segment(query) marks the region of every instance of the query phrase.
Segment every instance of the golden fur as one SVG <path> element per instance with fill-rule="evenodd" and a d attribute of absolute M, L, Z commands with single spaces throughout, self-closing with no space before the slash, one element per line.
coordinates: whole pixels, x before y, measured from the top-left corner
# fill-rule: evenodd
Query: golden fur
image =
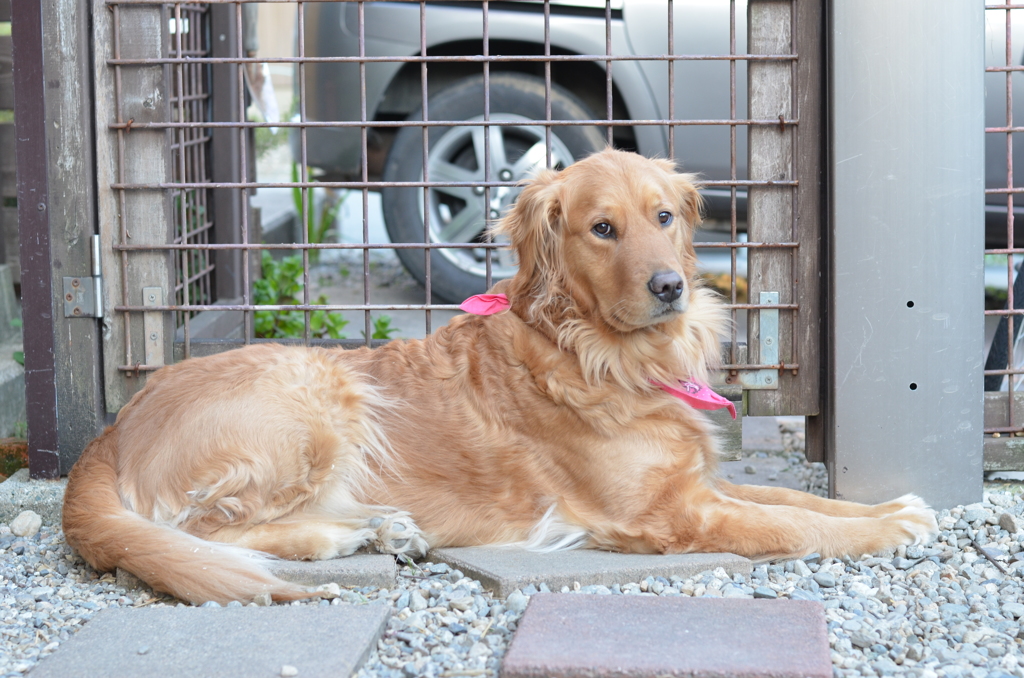
<path fill-rule="evenodd" d="M 282 558 L 323 559 L 346 555 L 371 542 L 384 552 L 421 554 L 429 546 L 517 543 L 537 549 L 577 546 L 646 553 L 726 551 L 760 559 L 800 556 L 815 551 L 827 556 L 868 553 L 929 539 L 936 533 L 935 517 L 912 495 L 876 507 L 829 500 L 791 490 L 730 484 L 716 475 L 717 445 L 713 426 L 698 412 L 651 383 L 705 378 L 717 359 L 726 316 L 715 294 L 699 285 L 692 239 L 701 202 L 690 175 L 676 174 L 671 163 L 609 149 L 559 172 L 544 172 L 529 184 L 499 228 L 511 239 L 521 264 L 515 277 L 496 286 L 510 297 L 512 310 L 487 317 L 463 315 L 424 340 L 395 341 L 377 350 L 330 350 L 259 345 L 161 368 L 120 413 L 116 423 L 89 445 L 70 475 L 63 509 L 66 538 L 96 569 L 126 568 L 154 587 L 193 602 L 247 600 L 266 590 L 279 600 L 309 596 L 307 589 L 275 579 L 260 564 L 266 553 Z M 680 299 L 666 303 L 647 287 L 654 274 L 676 271 L 684 285 Z M 602 222 L 614 228 L 612 237 L 598 237 L 593 228 Z"/>

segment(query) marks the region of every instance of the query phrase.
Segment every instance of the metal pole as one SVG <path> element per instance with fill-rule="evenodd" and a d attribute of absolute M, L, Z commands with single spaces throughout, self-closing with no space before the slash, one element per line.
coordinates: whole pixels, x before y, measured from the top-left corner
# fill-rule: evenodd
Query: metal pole
<path fill-rule="evenodd" d="M 983 233 L 984 165 L 984 5 L 968 0 L 930 1 L 838 0 L 832 1 L 830 94 L 832 226 L 828 340 L 831 346 L 825 409 L 831 492 L 838 498 L 875 503 L 912 491 L 937 508 L 980 501 L 982 494 Z"/>

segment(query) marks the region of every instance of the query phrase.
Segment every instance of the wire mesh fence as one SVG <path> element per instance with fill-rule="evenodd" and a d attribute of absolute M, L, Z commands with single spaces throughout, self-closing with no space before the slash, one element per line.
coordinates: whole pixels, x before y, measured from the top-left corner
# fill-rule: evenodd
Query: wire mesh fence
<path fill-rule="evenodd" d="M 986 434 L 1018 436 L 1024 429 L 1024 419 L 1019 398 L 1024 370 L 1024 348 L 1021 344 L 1021 327 L 1024 310 L 1024 278 L 1017 275 L 1024 251 L 1017 243 L 1015 220 L 1020 216 L 1020 187 L 1014 184 L 1014 159 L 1024 149 L 1020 143 L 1015 144 L 1015 134 L 1024 130 L 1020 123 L 1021 112 L 1015 112 L 1014 85 L 1024 68 L 1021 57 L 1024 39 L 1020 32 L 1024 18 L 1024 4 L 989 2 L 986 7 L 987 52 L 986 57 L 986 174 L 986 315 L 989 338 L 989 349 L 985 369 L 985 391 L 990 392 L 1007 392 L 1005 399 L 994 395 L 986 397 Z"/>
<path fill-rule="evenodd" d="M 457 310 L 459 301 L 514 273 L 515 257 L 490 229 L 511 207 L 524 181 L 539 169 L 563 167 L 607 144 L 677 160 L 685 170 L 701 172 L 708 217 L 697 244 L 706 279 L 722 292 L 734 321 L 726 361 L 730 379 L 745 370 L 771 369 L 795 376 L 801 365 L 794 347 L 769 364 L 743 348 L 748 320 L 756 334 L 759 311 L 778 310 L 791 337 L 799 334 L 796 324 L 818 313 L 802 290 L 813 284 L 800 257 L 815 262 L 817 242 L 809 243 L 801 201 L 801 160 L 820 140 L 799 135 L 817 100 L 800 90 L 799 66 L 820 54 L 800 55 L 800 0 L 780 4 L 772 24 L 757 18 L 743 2 L 691 3 L 684 0 L 536 2 L 293 2 L 108 0 L 111 49 L 102 66 L 112 75 L 114 102 L 106 126 L 117 171 L 107 187 L 119 202 L 109 244 L 120 282 L 111 290 L 122 376 L 157 369 L 169 358 L 151 356 L 146 341 L 174 342 L 169 355 L 188 358 L 202 339 L 222 339 L 214 350 L 273 337 L 280 342 L 366 344 L 391 336 L 382 315 L 420 313 L 421 335 L 432 332 Z M 377 253 L 392 253 L 418 285 L 415 299 L 396 300 L 383 293 L 373 276 Z M 269 238 L 253 205 L 274 190 L 289 196 L 295 216 L 285 237 Z M 341 258 L 362 296 L 338 301 L 320 286 L 324 262 Z M 132 137 L 162 139 L 166 174 L 137 171 Z M 261 176 L 258 146 L 268 139 L 288 138 L 290 170 Z M 157 266 L 174 290 L 162 300 L 142 299 L 139 272 Z M 786 271 L 775 297 L 754 296 L 761 287 L 750 270 L 758 266 Z M 773 101 L 747 100 L 758 69 L 782 88 Z M 140 218 L 167 219 L 166 237 L 134 237 Z M 273 53 L 258 48 L 255 37 L 286 33 L 291 48 Z M 173 318 L 170 329 L 154 339 L 142 320 L 156 313 Z M 784 206 L 756 225 L 756 196 Z M 132 105 L 153 96 L 153 115 L 132 117 Z M 343 316 L 359 329 L 362 339 L 342 339 Z M 161 35 L 146 49 L 138 35 L 141 25 Z M 340 226 L 336 219 L 342 199 L 356 216 Z M 231 154 L 231 173 L 217 172 L 218 154 Z M 229 195 L 237 211 L 219 208 L 218 195 Z M 382 210 L 385 229 L 376 228 L 373 209 Z M 773 166 L 757 163 L 768 148 Z M 130 207 L 147 195 L 147 211 Z"/>

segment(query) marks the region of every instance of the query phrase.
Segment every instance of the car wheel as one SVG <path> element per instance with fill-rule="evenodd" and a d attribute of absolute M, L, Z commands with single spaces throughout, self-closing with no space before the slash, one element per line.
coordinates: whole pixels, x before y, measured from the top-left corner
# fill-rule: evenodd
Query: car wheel
<path fill-rule="evenodd" d="M 534 122 L 545 119 L 544 81 L 525 74 L 501 73 L 490 76 L 490 120 L 517 123 L 513 125 L 428 127 L 427 164 L 430 182 L 484 182 L 484 136 L 489 134 L 490 181 L 522 181 L 546 166 L 546 136 L 544 127 Z M 504 214 L 520 192 L 520 187 L 491 187 L 489 205 L 482 187 L 435 187 L 428 190 L 428 237 L 430 243 L 485 243 L 487 226 Z M 469 296 L 486 291 L 486 248 L 440 248 L 431 250 L 431 294 L 444 301 L 457 304 Z M 383 213 L 389 235 L 393 243 L 424 242 L 424 201 L 421 189 L 390 187 L 382 190 Z M 430 120 L 484 121 L 484 86 L 482 76 L 465 79 L 429 98 L 428 113 Z M 424 181 L 422 127 L 406 127 L 397 134 L 386 161 L 383 177 L 385 182 L 415 182 Z M 602 132 L 596 127 L 568 126 L 551 128 L 551 165 L 558 170 L 606 146 Z M 593 119 L 590 113 L 574 95 L 553 85 L 550 100 L 553 120 Z M 427 280 L 424 250 L 398 248 L 397 252 L 406 269 L 423 284 Z M 512 276 L 516 268 L 510 249 L 491 250 L 492 281 Z M 423 112 L 415 111 L 407 120 L 421 121 Z"/>

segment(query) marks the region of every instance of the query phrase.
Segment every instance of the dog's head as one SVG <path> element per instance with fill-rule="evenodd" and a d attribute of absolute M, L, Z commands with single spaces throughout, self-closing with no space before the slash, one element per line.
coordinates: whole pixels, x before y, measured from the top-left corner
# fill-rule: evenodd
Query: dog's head
<path fill-rule="evenodd" d="M 693 232 L 700 220 L 701 200 L 691 175 L 676 173 L 673 163 L 615 150 L 605 150 L 576 163 L 561 172 L 544 171 L 529 183 L 497 230 L 508 236 L 519 258 L 519 270 L 506 289 L 515 310 L 529 322 L 554 328 L 570 318 L 600 319 L 611 331 L 625 333 L 666 323 L 688 311 L 697 278 L 696 257 L 692 244 Z"/>

